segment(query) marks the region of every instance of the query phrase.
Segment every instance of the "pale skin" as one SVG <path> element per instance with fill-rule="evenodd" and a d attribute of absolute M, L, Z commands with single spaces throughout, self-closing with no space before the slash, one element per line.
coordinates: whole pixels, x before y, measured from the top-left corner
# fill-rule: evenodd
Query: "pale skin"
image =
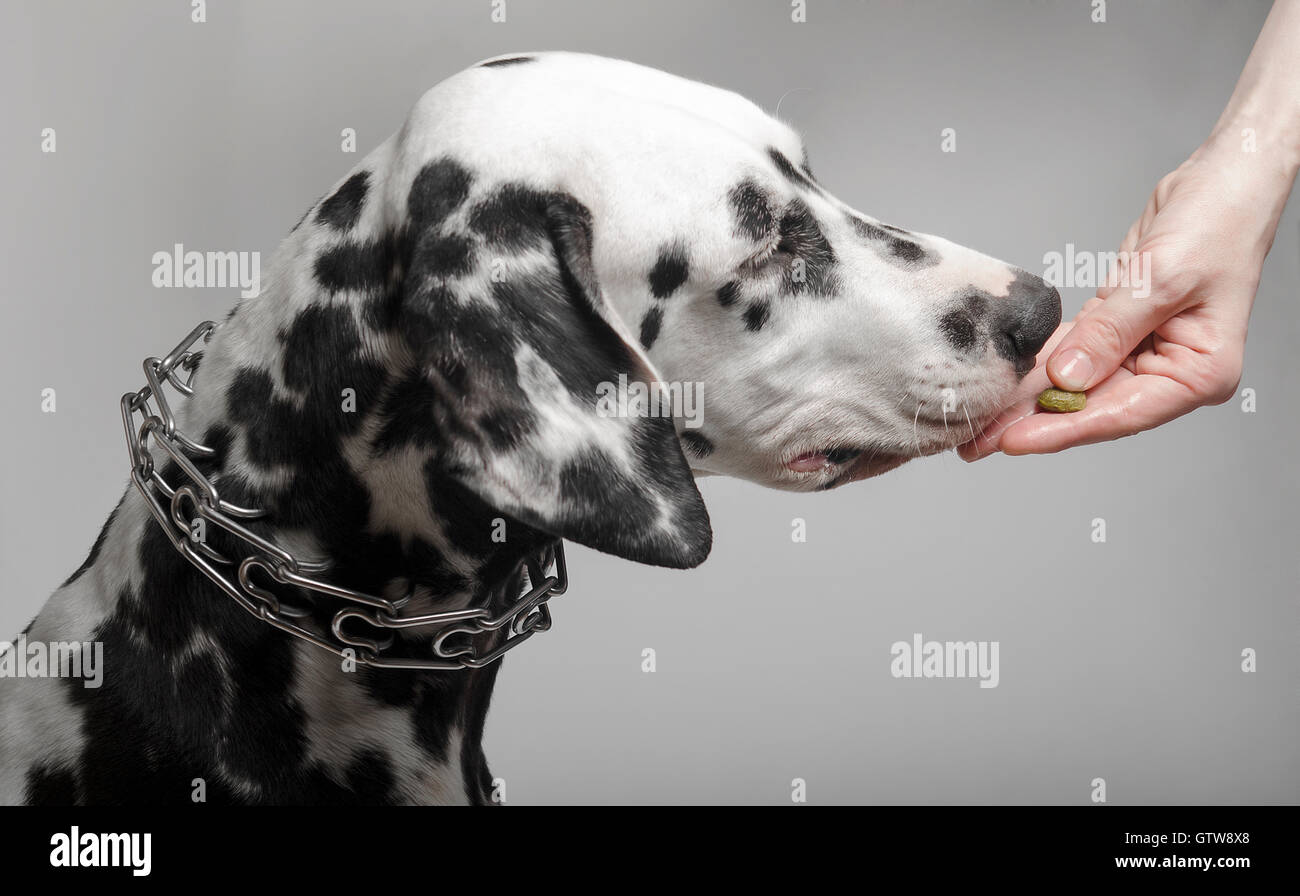
<path fill-rule="evenodd" d="M 969 462 L 999 451 L 1009 455 L 1040 454 L 1119 438 L 1157 427 L 1202 406 L 1222 403 L 1234 397 L 1241 378 L 1248 322 L 1263 266 L 1300 166 L 1300 0 L 1276 0 L 1228 104 L 1208 139 L 1177 169 L 1164 177 L 1120 245 L 1121 256 L 1149 253 L 1150 293 L 1124 285 L 1103 286 L 1071 322 L 1063 323 L 1038 356 L 1037 366 L 1024 378 L 1014 403 L 957 452 Z M 1036 396 L 1047 387 L 1088 392 L 1085 410 L 1060 415 L 1037 409 Z"/>

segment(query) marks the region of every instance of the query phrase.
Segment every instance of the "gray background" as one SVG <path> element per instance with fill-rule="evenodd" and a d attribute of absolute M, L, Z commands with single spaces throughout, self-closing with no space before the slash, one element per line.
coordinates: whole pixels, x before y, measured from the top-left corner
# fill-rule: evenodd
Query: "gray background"
<path fill-rule="evenodd" d="M 694 572 L 663 571 L 572 548 L 573 589 L 555 603 L 556 629 L 506 660 L 486 733 L 493 772 L 506 778 L 508 802 L 789 802 L 791 778 L 806 778 L 810 802 L 1089 802 L 1091 779 L 1105 777 L 1110 803 L 1290 802 L 1300 798 L 1296 471 L 1297 202 L 1292 202 L 1263 275 L 1242 384 L 1258 389 L 1258 413 L 1244 414 L 1235 400 L 1134 439 L 1040 458 L 994 458 L 969 466 L 948 454 L 832 494 L 788 495 L 721 478 L 701 482 L 717 535 L 711 560 Z M 1091 24 L 1088 2 L 810 3 L 807 24 L 791 24 L 788 2 L 508 2 L 508 22 L 492 24 L 490 2 L 210 2 L 207 24 L 190 24 L 188 2 L 161 2 L 4 4 L 0 61 L 0 195 L 5 196 L 0 476 L 0 637 L 15 635 L 82 559 L 125 483 L 117 398 L 141 383 L 140 361 L 235 302 L 235 289 L 154 290 L 151 253 L 172 247 L 270 251 L 313 200 L 398 125 L 422 90 L 478 59 L 503 52 L 567 48 L 623 57 L 738 90 L 771 111 L 789 90 L 780 112 L 806 135 L 820 180 L 849 203 L 890 222 L 937 234 L 1038 271 L 1045 251 L 1114 249 L 1156 182 L 1202 140 L 1225 102 L 1267 11 L 1265 2 L 1110 3 L 1107 24 Z M 971 680 L 894 680 L 888 646 L 916 632 L 935 639 L 1001 641 L 1001 686 L 982 690 Z M 358 154 L 339 152 L 341 128 L 357 128 Z M 40 130 L 57 128 L 58 154 L 39 152 Z M 40 389 L 57 388 L 58 413 L 40 413 Z M 1240 672 L 1242 648 L 1259 651 L 1259 672 Z M 808 543 L 791 543 L 791 518 L 807 519 Z M 940 153 L 940 130 L 956 128 L 958 152 Z M 1092 518 L 1107 519 L 1109 542 L 1090 542 Z M 640 672 L 642 648 L 658 650 L 658 672 Z M 1063 290 L 1068 316 L 1091 292 Z"/>

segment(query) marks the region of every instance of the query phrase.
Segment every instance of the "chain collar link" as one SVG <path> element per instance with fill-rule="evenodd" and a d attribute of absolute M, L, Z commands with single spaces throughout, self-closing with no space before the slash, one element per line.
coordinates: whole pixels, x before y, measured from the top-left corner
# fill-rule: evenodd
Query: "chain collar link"
<path fill-rule="evenodd" d="M 211 457 L 215 451 L 181 434 L 163 387 L 170 386 L 185 397 L 193 394 L 192 383 L 201 354 L 194 345 L 209 340 L 216 324 L 204 321 L 162 359 L 151 357 L 142 362 L 147 385 L 121 398 L 122 417 L 131 463 L 131 480 L 176 550 L 249 613 L 290 635 L 363 665 L 379 668 L 446 671 L 483 668 L 536 633 L 552 627 L 547 600 L 566 591 L 568 583 L 562 540 L 555 543 L 555 572 L 547 576 L 536 558 L 526 560 L 531 589 L 496 617 L 483 607 L 405 616 L 399 613 L 410 602 L 410 594 L 396 601 L 344 588 L 313 578 L 330 565 L 299 560 L 291 552 L 249 530 L 243 523 L 264 516 L 263 511 L 242 507 L 221 498 L 217 486 L 200 472 L 191 458 Z M 350 603 L 334 615 L 329 633 L 321 633 L 306 628 L 310 610 L 293 606 L 253 580 L 254 572 L 280 584 L 294 586 Z M 381 631 L 439 627 L 432 637 L 433 660 L 381 656 L 395 641 L 395 634 L 371 639 L 343 629 L 348 619 Z M 252 551 L 241 559 L 228 558 L 192 536 L 198 519 L 220 527 Z M 187 482 L 174 486 L 164 480 L 149 450 L 150 440 L 174 461 Z M 498 646 L 480 655 L 476 638 L 503 631 L 507 636 Z"/>

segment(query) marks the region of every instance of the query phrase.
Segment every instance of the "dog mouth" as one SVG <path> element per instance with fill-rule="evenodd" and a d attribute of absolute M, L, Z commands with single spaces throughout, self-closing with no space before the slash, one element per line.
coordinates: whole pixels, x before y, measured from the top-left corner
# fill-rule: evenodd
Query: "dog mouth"
<path fill-rule="evenodd" d="M 1000 395 L 991 403 L 987 394 L 970 395 L 946 390 L 939 394 L 928 392 L 911 393 L 890 419 L 875 419 L 863 424 L 857 437 L 848 433 L 839 438 L 818 426 L 785 451 L 782 463 L 785 483 L 793 488 L 822 490 L 877 476 L 901 466 L 910 460 L 936 455 L 955 449 L 977 437 L 1001 412 L 1013 396 Z M 813 433 L 822 430 L 821 439 Z"/>
<path fill-rule="evenodd" d="M 935 455 L 954 449 L 973 438 L 996 415 L 982 414 L 969 420 L 965 417 L 943 419 L 917 416 L 917 425 L 925 431 L 914 430 L 914 439 L 891 445 L 867 445 L 851 443 L 840 443 L 798 453 L 784 462 L 785 470 L 807 480 L 822 482 L 818 487 L 825 489 L 873 477 L 897 468 L 910 460 Z"/>
<path fill-rule="evenodd" d="M 852 464 L 868 452 L 866 448 L 838 446 L 803 453 L 786 462 L 786 468 L 797 473 L 806 473 L 824 471 Z"/>
<path fill-rule="evenodd" d="M 917 455 L 874 447 L 846 446 L 841 445 L 801 453 L 785 463 L 785 468 L 790 472 L 807 476 L 829 477 L 825 489 L 851 481 L 872 477 L 896 468 Z"/>

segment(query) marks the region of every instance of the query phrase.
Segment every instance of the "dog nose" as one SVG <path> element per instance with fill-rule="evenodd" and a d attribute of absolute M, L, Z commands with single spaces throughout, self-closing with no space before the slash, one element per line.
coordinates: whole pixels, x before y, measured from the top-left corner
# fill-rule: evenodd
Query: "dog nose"
<path fill-rule="evenodd" d="M 1008 297 L 1003 302 L 993 330 L 998 352 L 1003 357 L 1013 362 L 1018 373 L 1024 374 L 1033 367 L 1036 356 L 1059 325 L 1061 318 L 1061 302 L 1058 290 L 1040 278 L 1021 271 L 1011 286 Z"/>

